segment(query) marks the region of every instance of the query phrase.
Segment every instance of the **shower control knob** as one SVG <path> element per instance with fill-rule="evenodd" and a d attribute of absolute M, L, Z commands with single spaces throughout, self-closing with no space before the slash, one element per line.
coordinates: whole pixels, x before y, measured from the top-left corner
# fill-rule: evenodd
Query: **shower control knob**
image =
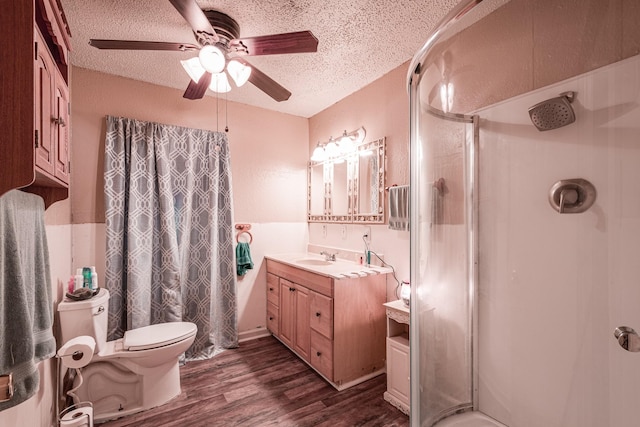
<path fill-rule="evenodd" d="M 597 193 L 595 187 L 588 180 L 577 178 L 579 179 L 567 179 L 556 182 L 551 188 L 548 195 L 549 202 L 553 209 L 562 214 L 573 213 L 580 213 L 584 212 L 592 206 L 595 202 Z"/>
<path fill-rule="evenodd" d="M 621 347 L 626 350 L 632 352 L 640 352 L 640 337 L 634 329 L 626 326 L 619 326 L 614 331 L 614 335 L 618 342 Z"/>

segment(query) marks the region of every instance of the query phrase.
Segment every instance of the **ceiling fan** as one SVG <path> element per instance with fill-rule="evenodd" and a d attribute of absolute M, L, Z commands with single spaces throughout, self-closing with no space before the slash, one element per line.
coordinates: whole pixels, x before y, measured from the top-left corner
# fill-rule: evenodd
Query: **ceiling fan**
<path fill-rule="evenodd" d="M 247 80 L 278 102 L 289 99 L 292 93 L 242 58 L 250 56 L 312 52 L 317 52 L 318 39 L 309 31 L 302 31 L 253 37 L 239 38 L 240 29 L 236 21 L 224 13 L 214 10 L 201 10 L 195 0 L 169 0 L 191 27 L 198 44 L 171 42 L 91 39 L 89 45 L 101 49 L 185 51 L 199 51 L 199 57 L 182 62 L 192 78 L 183 96 L 188 99 L 202 99 L 208 87 L 216 90 L 216 79 L 223 78 L 228 88 L 225 70 L 239 87 Z M 201 67 L 193 74 L 185 63 L 190 61 Z"/>

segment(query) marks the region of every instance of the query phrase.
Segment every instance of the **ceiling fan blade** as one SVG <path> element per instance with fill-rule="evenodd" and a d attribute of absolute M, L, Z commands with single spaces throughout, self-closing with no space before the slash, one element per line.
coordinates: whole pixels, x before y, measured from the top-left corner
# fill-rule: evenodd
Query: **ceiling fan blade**
<path fill-rule="evenodd" d="M 145 41 L 116 40 L 98 39 L 90 39 L 89 44 L 94 47 L 101 49 L 111 49 L 134 50 L 150 50 L 173 51 L 187 51 L 200 50 L 199 46 L 192 44 L 169 42 Z"/>
<path fill-rule="evenodd" d="M 245 55 L 255 56 L 260 55 L 283 54 L 313 52 L 317 52 L 318 40 L 310 31 L 295 32 L 235 39 L 231 41 L 230 46 L 232 50 L 234 49 L 239 53 L 246 51 Z"/>
<path fill-rule="evenodd" d="M 276 82 L 258 69 L 241 58 L 234 58 L 245 65 L 250 66 L 252 70 L 248 81 L 278 102 L 288 100 L 292 93 Z"/>
<path fill-rule="evenodd" d="M 206 71 L 199 79 L 198 83 L 196 83 L 192 80 L 190 80 L 189 84 L 183 96 L 185 98 L 193 100 L 204 98 L 203 97 L 211 81 L 212 74 Z"/>
<path fill-rule="evenodd" d="M 219 38 L 209 21 L 198 5 L 195 0 L 170 0 L 171 3 L 183 17 L 191 27 L 199 43 L 203 45 L 209 44 L 213 44 L 219 41 Z"/>

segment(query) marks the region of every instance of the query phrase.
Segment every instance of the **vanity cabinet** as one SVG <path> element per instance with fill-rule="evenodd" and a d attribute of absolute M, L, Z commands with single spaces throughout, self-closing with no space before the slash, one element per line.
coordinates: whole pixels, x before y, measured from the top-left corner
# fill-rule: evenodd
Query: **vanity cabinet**
<path fill-rule="evenodd" d="M 3 95 L 0 99 L 3 113 L 0 117 L 0 125 L 3 130 L 0 140 L 0 162 L 4 165 L 3 178 L 0 182 L 0 194 L 17 187 L 42 196 L 47 207 L 54 202 L 68 197 L 69 171 L 69 93 L 68 89 L 69 75 L 68 53 L 70 48 L 70 34 L 64 14 L 57 0 L 36 0 L 32 2 L 10 2 L 0 15 L 0 73 L 3 77 L 0 89 Z"/>
<path fill-rule="evenodd" d="M 267 325 L 272 334 L 293 351 L 340 391 L 385 372 L 385 340 L 386 332 L 384 303 L 386 298 L 386 274 L 375 274 L 354 278 L 335 278 L 312 272 L 267 258 Z M 279 284 L 278 304 L 273 302 L 276 296 L 273 290 L 276 277 Z"/>

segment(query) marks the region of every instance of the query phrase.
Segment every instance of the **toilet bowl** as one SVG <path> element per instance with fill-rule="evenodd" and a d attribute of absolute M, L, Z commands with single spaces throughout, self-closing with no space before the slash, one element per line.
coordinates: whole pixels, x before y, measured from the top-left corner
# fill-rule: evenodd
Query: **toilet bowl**
<path fill-rule="evenodd" d="M 508 427 L 494 419 L 489 417 L 478 411 L 470 411 L 450 416 L 443 419 L 437 423 L 436 423 L 434 427 Z"/>
<path fill-rule="evenodd" d="M 193 343 L 197 330 L 196 324 L 188 322 L 170 322 L 148 326 L 127 331 L 121 339 L 106 341 L 109 291 L 101 288 L 99 293 L 89 300 L 80 301 L 64 300 L 58 306 L 63 344 L 81 336 L 90 336 L 96 341 L 94 355 L 86 366 L 82 367 L 74 382 L 76 401 L 90 401 L 93 405 L 94 421 L 99 422 L 124 416 L 162 405 L 180 394 L 179 358 Z"/>

